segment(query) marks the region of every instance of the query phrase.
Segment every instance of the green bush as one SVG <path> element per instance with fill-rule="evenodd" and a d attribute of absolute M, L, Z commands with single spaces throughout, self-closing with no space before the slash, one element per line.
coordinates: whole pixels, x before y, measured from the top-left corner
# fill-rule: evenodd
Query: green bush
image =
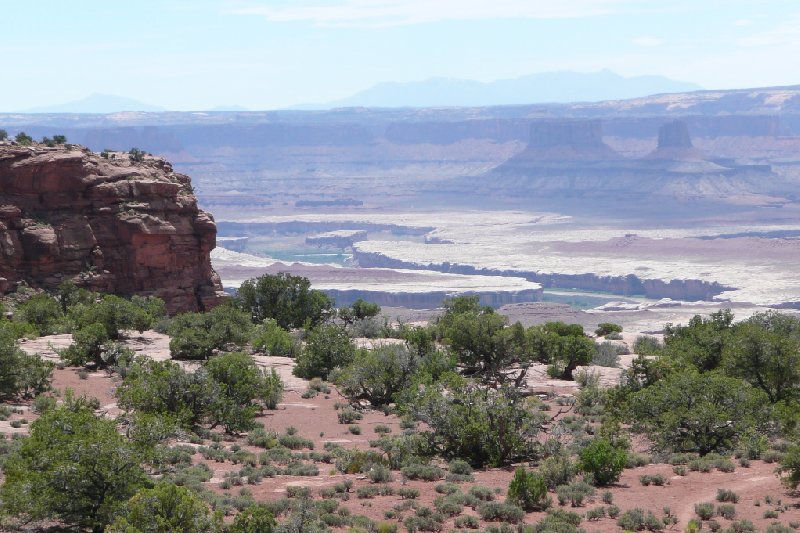
<path fill-rule="evenodd" d="M 213 357 L 205 364 L 204 368 L 210 379 L 217 383 L 220 388 L 220 393 L 216 401 L 212 402 L 209 413 L 212 426 L 221 425 L 229 432 L 240 432 L 252 429 L 256 410 L 256 406 L 252 402 L 259 397 L 264 387 L 261 372 L 251 357 L 247 354 L 234 352 Z"/>
<path fill-rule="evenodd" d="M 595 331 L 596 336 L 603 337 L 611 333 L 621 333 L 623 330 L 622 326 L 613 323 L 603 322 L 605 323 L 600 323 Z"/>
<path fill-rule="evenodd" d="M 20 131 L 15 137 L 15 141 L 19 144 L 23 146 L 28 146 L 33 144 L 33 138 L 25 133 L 24 131 Z"/>
<path fill-rule="evenodd" d="M 333 379 L 337 384 L 341 392 L 351 401 L 366 400 L 377 406 L 386 405 L 395 401 L 395 396 L 408 387 L 421 362 L 419 357 L 405 346 L 401 345 L 386 345 L 368 350 L 357 350 L 352 361 L 333 375 Z"/>
<path fill-rule="evenodd" d="M 646 529 L 647 519 L 647 515 L 643 509 L 635 508 L 626 511 L 618 518 L 617 525 L 623 529 L 629 531 L 641 531 Z"/>
<path fill-rule="evenodd" d="M 635 431 L 646 434 L 657 449 L 681 452 L 697 452 L 703 455 L 716 451 L 730 450 L 736 447 L 740 437 L 760 428 L 770 420 L 768 401 L 765 393 L 736 378 L 730 378 L 714 372 L 699 373 L 689 370 L 674 373 L 634 394 L 628 403 L 627 416 Z"/>
<path fill-rule="evenodd" d="M 255 349 L 260 350 L 272 356 L 296 357 L 299 350 L 298 344 L 289 332 L 279 326 L 277 322 L 273 319 L 266 319 L 263 323 L 255 328 L 252 340 L 252 344 Z"/>
<path fill-rule="evenodd" d="M 96 301 L 80 301 L 69 308 L 67 319 L 71 323 L 73 331 L 78 330 L 93 324 L 101 324 L 105 330 L 108 338 L 114 340 L 119 339 L 122 331 L 130 329 L 142 332 L 152 326 L 165 315 L 165 303 L 158 298 L 133 296 L 130 300 L 113 295 L 106 294 L 101 296 L 95 295 Z"/>
<path fill-rule="evenodd" d="M 694 508 L 695 512 L 700 519 L 704 521 L 710 520 L 714 515 L 715 511 L 713 503 L 703 502 L 705 503 L 701 503 L 695 504 Z"/>
<path fill-rule="evenodd" d="M 460 458 L 477 467 L 485 465 L 500 466 L 516 461 L 529 460 L 535 455 L 537 444 L 535 440 L 543 419 L 542 414 L 529 408 L 525 400 L 516 389 L 506 386 L 495 389 L 487 389 L 468 382 L 456 376 L 450 376 L 445 380 L 427 388 L 409 402 L 408 408 L 420 420 L 426 423 L 430 430 L 425 433 L 434 449 L 448 458 Z"/>
<path fill-rule="evenodd" d="M 234 303 L 249 315 L 255 323 L 260 323 L 267 319 L 274 319 L 280 327 L 286 329 L 318 325 L 332 313 L 333 303 L 327 295 L 321 291 L 311 289 L 309 279 L 284 273 L 275 275 L 266 274 L 246 281 L 240 286 Z"/>
<path fill-rule="evenodd" d="M 110 339 L 104 326 L 99 323 L 94 323 L 83 326 L 72 333 L 73 344 L 60 352 L 60 358 L 72 366 L 81 366 L 92 363 L 102 367 L 104 362 L 103 354 L 105 350 L 105 345 Z"/>
<path fill-rule="evenodd" d="M 251 324 L 247 315 L 227 304 L 213 308 L 209 313 L 185 313 L 174 317 L 168 329 L 170 337 L 170 351 L 173 359 L 208 359 L 217 351 L 222 351 L 230 348 L 239 349 L 246 344 L 250 337 Z"/>
<path fill-rule="evenodd" d="M 550 506 L 550 498 L 548 497 L 547 488 L 544 478 L 538 473 L 527 470 L 521 466 L 516 469 L 507 491 L 507 502 L 514 504 L 529 512 L 534 511 L 541 511 Z"/>
<path fill-rule="evenodd" d="M 264 504 L 254 504 L 247 507 L 237 514 L 232 524 L 228 528 L 228 533 L 272 533 L 276 525 L 274 517 L 268 506 Z"/>
<path fill-rule="evenodd" d="M 391 470 L 385 466 L 380 464 L 374 464 L 367 473 L 368 478 L 374 483 L 386 483 L 392 481 L 393 477 L 392 478 Z"/>
<path fill-rule="evenodd" d="M 717 489 L 717 502 L 722 502 L 739 503 L 739 495 L 729 489 Z"/>
<path fill-rule="evenodd" d="M 504 522 L 515 524 L 523 520 L 526 512 L 521 508 L 512 504 L 496 502 L 484 502 L 478 506 L 477 511 L 480 517 L 485 521 Z"/>
<path fill-rule="evenodd" d="M 49 390 L 54 365 L 37 355 L 30 356 L 18 348 L 13 332 L 5 327 L 0 326 L 0 400 L 18 397 L 31 398 Z"/>
<path fill-rule="evenodd" d="M 795 445 L 788 449 L 781 459 L 778 471 L 782 476 L 781 480 L 784 485 L 785 486 L 793 490 L 800 484 L 800 445 Z"/>
<path fill-rule="evenodd" d="M 222 513 L 212 514 L 206 504 L 186 488 L 177 486 L 172 483 L 161 481 L 153 489 L 140 489 L 118 512 L 118 517 L 104 531 L 111 533 L 127 533 L 155 531 L 179 531 L 189 533 L 200 533 L 221 531 Z"/>
<path fill-rule="evenodd" d="M 596 438 L 580 451 L 579 458 L 579 469 L 584 472 L 590 474 L 595 484 L 599 486 L 605 486 L 615 482 L 619 479 L 621 473 L 625 466 L 627 458 L 627 454 L 625 450 L 618 447 L 611 443 L 608 439 L 602 438 Z"/>
<path fill-rule="evenodd" d="M 481 501 L 493 501 L 495 497 L 494 491 L 488 487 L 479 485 L 475 485 L 469 489 L 469 495 Z"/>
<path fill-rule="evenodd" d="M 566 485 L 559 486 L 557 489 L 557 493 L 559 504 L 563 506 L 568 502 L 570 503 L 572 507 L 579 507 L 583 505 L 585 499 L 592 496 L 596 491 L 588 484 L 582 481 L 577 481 Z"/>
<path fill-rule="evenodd" d="M 307 337 L 305 346 L 296 360 L 297 364 L 293 371 L 296 376 L 307 379 L 318 377 L 325 380 L 336 367 L 344 367 L 352 361 L 355 355 L 355 348 L 346 332 L 338 326 L 327 324 L 323 324 L 310 331 Z"/>
<path fill-rule="evenodd" d="M 539 465 L 538 471 L 543 477 L 549 490 L 555 490 L 558 486 L 569 484 L 575 477 L 577 468 L 574 462 L 566 454 L 560 454 L 548 457 Z"/>
<path fill-rule="evenodd" d="M 426 481 L 435 481 L 441 479 L 444 473 L 441 469 L 432 465 L 413 464 L 403 467 L 401 471 L 404 477 L 411 480 L 420 479 Z"/>
<path fill-rule="evenodd" d="M 82 407 L 80 401 L 68 401 L 64 406 L 46 411 L 40 418 L 31 424 L 30 435 L 4 463 L 5 482 L 0 489 L 2 512 L 26 521 L 57 521 L 66 525 L 100 530 L 112 520 L 114 509 L 150 482 L 139 464 L 141 459 L 127 440 L 118 433 L 114 422 L 96 417 L 90 408 Z"/>
<path fill-rule="evenodd" d="M 283 392 L 284 386 L 280 377 L 275 369 L 272 368 L 268 370 L 263 370 L 261 377 L 261 384 L 259 393 L 259 397 L 262 401 L 266 409 L 271 410 L 275 410 L 283 397 Z"/>
<path fill-rule="evenodd" d="M 657 338 L 650 336 L 638 336 L 635 340 L 633 346 L 633 353 L 640 355 L 649 356 L 658 355 L 663 346 Z"/>
<path fill-rule="evenodd" d="M 628 349 L 624 346 L 609 342 L 604 342 L 598 345 L 595 353 L 592 359 L 592 364 L 605 367 L 618 368 L 619 364 L 620 356 L 629 353 Z"/>
<path fill-rule="evenodd" d="M 476 516 L 469 515 L 464 516 L 460 516 L 455 519 L 454 526 L 459 529 L 477 529 L 481 526 Z"/>
<path fill-rule="evenodd" d="M 732 504 L 721 504 L 717 506 L 716 514 L 719 516 L 728 520 L 733 520 L 736 515 L 736 507 Z"/>
<path fill-rule="evenodd" d="M 38 335 L 50 335 L 56 333 L 61 332 L 63 328 L 64 315 L 61 307 L 58 301 L 50 295 L 41 293 L 33 296 L 18 306 L 15 315 L 15 320 L 29 323 L 34 326 Z"/>

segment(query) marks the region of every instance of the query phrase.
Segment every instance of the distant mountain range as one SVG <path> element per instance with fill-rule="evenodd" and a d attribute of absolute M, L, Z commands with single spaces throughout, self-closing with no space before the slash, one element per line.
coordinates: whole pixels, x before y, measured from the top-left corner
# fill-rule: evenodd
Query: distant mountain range
<path fill-rule="evenodd" d="M 114 95 L 94 93 L 85 98 L 61 104 L 33 108 L 23 111 L 26 113 L 96 113 L 101 114 L 128 111 L 135 111 L 156 112 L 165 111 L 165 109 L 160 107 L 148 104 L 129 98 Z"/>
<path fill-rule="evenodd" d="M 460 79 L 435 78 L 412 82 L 387 82 L 378 84 L 347 98 L 325 103 L 295 105 L 289 108 L 293 110 L 311 110 L 350 107 L 394 108 L 441 107 L 473 107 L 557 103 L 590 102 L 635 98 L 664 93 L 678 93 L 702 90 L 698 84 L 673 80 L 662 76 L 645 76 L 625 77 L 608 70 L 593 73 L 563 72 L 538 73 L 517 78 L 484 82 Z M 162 112 L 166 109 L 126 97 L 96 93 L 76 101 L 24 110 L 21 113 L 76 113 L 103 114 L 129 111 Z M 208 109 L 213 112 L 245 112 L 247 108 L 232 103 Z"/>
<path fill-rule="evenodd" d="M 582 73 L 565 71 L 541 73 L 510 79 L 482 82 L 472 80 L 437 78 L 405 83 L 395 82 L 381 83 L 347 98 L 326 103 L 293 106 L 292 109 L 326 109 L 340 107 L 460 107 L 549 103 L 588 102 L 634 98 L 663 93 L 688 92 L 703 89 L 698 84 L 673 80 L 662 76 L 645 76 L 625 77 L 608 70 L 593 73 Z"/>

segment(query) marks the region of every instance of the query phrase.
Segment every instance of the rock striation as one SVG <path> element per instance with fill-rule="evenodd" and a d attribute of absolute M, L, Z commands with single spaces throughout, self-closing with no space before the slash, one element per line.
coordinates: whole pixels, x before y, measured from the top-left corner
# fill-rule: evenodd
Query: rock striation
<path fill-rule="evenodd" d="M 212 308 L 224 297 L 219 278 L 211 267 L 210 252 L 215 247 L 216 226 L 212 217 L 198 208 L 189 177 L 173 172 L 172 166 L 163 159 L 150 157 L 134 164 L 127 154 L 113 153 L 103 157 L 79 146 L 20 146 L 13 143 L 0 143 L 0 290 L 8 291 L 21 281 L 35 287 L 54 288 L 66 280 L 89 289 L 125 295 L 157 296 L 163 299 L 171 313 Z"/>

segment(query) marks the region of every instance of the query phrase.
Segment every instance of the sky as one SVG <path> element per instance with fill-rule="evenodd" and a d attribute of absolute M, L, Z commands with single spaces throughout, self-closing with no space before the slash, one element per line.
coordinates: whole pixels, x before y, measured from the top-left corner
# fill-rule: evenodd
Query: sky
<path fill-rule="evenodd" d="M 487 81 L 558 70 L 589 72 L 608 69 L 625 76 L 656 74 L 714 89 L 800 84 L 800 0 L 134 0 L 38 0 L 34 2 L 0 0 L 0 111 L 9 112 L 81 99 L 92 93 L 116 94 L 173 110 L 195 110 L 234 105 L 256 110 L 338 100 L 383 81 L 418 81 L 436 76 Z"/>

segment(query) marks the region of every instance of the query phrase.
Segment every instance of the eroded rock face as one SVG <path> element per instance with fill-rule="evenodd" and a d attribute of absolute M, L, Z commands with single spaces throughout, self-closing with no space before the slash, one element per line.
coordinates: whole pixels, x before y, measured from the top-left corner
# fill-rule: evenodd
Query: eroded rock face
<path fill-rule="evenodd" d="M 198 209 L 188 176 L 174 173 L 170 164 L 159 158 L 148 158 L 142 163 L 131 163 L 125 153 L 108 160 L 78 146 L 49 148 L 41 145 L 24 147 L 0 143 L 0 279 L 0 290 L 9 290 L 20 280 L 37 287 L 54 288 L 68 279 L 88 289 L 127 295 L 137 294 L 157 296 L 164 299 L 170 312 L 206 309 L 215 306 L 224 296 L 219 278 L 211 267 L 210 252 L 215 247 L 216 227 L 210 215 Z"/>
<path fill-rule="evenodd" d="M 675 120 L 664 124 L 659 128 L 658 144 L 658 148 L 692 148 L 693 146 L 687 125 L 684 121 Z"/>

